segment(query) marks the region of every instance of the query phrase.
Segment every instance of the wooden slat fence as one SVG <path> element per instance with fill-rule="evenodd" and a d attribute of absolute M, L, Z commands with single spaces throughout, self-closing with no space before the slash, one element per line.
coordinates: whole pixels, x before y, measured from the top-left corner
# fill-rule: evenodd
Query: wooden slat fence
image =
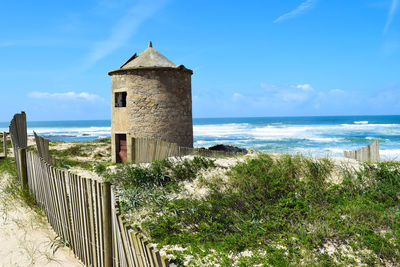
<path fill-rule="evenodd" d="M 24 111 L 19 114 L 15 114 L 13 118 L 10 123 L 9 130 L 10 135 L 13 146 L 13 150 L 16 163 L 18 177 L 19 181 L 23 186 L 27 186 L 28 181 L 27 180 L 26 158 L 27 138 L 27 130 L 26 115 Z"/>
<path fill-rule="evenodd" d="M 49 146 L 50 140 L 48 139 L 46 139 L 37 135 L 36 132 L 33 132 L 34 134 L 36 144 L 39 156 L 39 157 L 43 158 L 46 162 L 52 165 L 56 165 L 56 162 L 54 157 L 49 154 Z"/>
<path fill-rule="evenodd" d="M 113 247 L 114 251 L 114 266 L 137 266 L 150 267 L 154 266 L 161 267 L 165 267 L 169 266 L 168 260 L 162 258 L 159 252 L 152 244 L 147 241 L 147 238 L 142 235 L 137 233 L 132 229 L 124 224 L 122 215 L 120 214 L 118 197 L 114 194 L 114 190 L 112 190 L 112 205 L 113 209 L 112 214 L 114 238 L 113 242 L 116 245 Z"/>
<path fill-rule="evenodd" d="M 104 251 L 103 228 L 104 222 L 102 221 L 104 209 L 102 206 L 103 190 L 102 183 L 97 181 L 79 176 L 56 168 L 47 163 L 44 159 L 39 157 L 35 152 L 28 152 L 27 157 L 29 189 L 33 193 L 40 208 L 44 210 L 50 224 L 57 234 L 64 239 L 68 243 L 75 254 L 86 266 L 104 266 Z"/>
<path fill-rule="evenodd" d="M 25 112 L 21 112 L 20 114 L 15 114 L 10 124 L 10 133 L 13 144 L 17 145 L 19 149 L 20 148 L 26 148 L 27 146 L 27 129 L 26 116 Z"/>
<path fill-rule="evenodd" d="M 7 143 L 7 138 L 8 134 L 7 132 L 3 132 L 1 137 L 0 140 L 0 159 L 3 158 L 7 158 L 8 154 Z"/>
<path fill-rule="evenodd" d="M 155 160 L 159 160 L 164 159 L 170 157 L 180 157 L 188 155 L 211 156 L 233 156 L 238 154 L 233 152 L 215 151 L 206 149 L 183 147 L 179 146 L 175 143 L 171 143 L 164 141 L 147 138 L 132 138 L 132 150 L 133 152 L 131 161 L 137 164 L 140 163 L 147 163 L 151 162 Z"/>
<path fill-rule="evenodd" d="M 177 145 L 174 143 L 169 143 L 164 141 L 151 139 L 147 138 L 133 138 L 132 141 L 133 147 L 132 151 L 134 151 L 133 155 L 134 159 L 131 161 L 137 163 L 142 163 L 151 162 L 155 160 L 159 160 L 174 156 L 177 154 Z"/>
<path fill-rule="evenodd" d="M 86 266 L 104 266 L 108 267 L 115 266 L 129 266 L 158 267 L 169 266 L 168 261 L 162 258 L 157 250 L 148 243 L 145 237 L 137 234 L 128 226 L 124 222 L 119 210 L 119 202 L 110 184 L 87 178 L 54 167 L 46 160 L 35 152 L 31 151 L 25 153 L 25 158 L 16 156 L 17 168 L 26 165 L 27 186 L 34 196 L 39 206 L 44 212 L 54 231 L 67 242 L 74 253 Z M 10 125 L 10 131 L 15 155 L 21 155 L 20 151 L 26 148 L 26 143 L 23 137 L 26 128 L 17 126 L 19 122 L 15 121 Z M 43 148 L 39 148 L 43 143 L 38 135 L 38 151 Z M 20 182 L 23 174 L 21 170 L 18 174 Z"/>
<path fill-rule="evenodd" d="M 357 160 L 361 162 L 371 162 L 375 163 L 380 161 L 379 146 L 379 141 L 375 140 L 372 145 L 368 145 L 357 150 L 348 151 L 344 151 L 344 156 L 345 158 L 349 158 Z"/>

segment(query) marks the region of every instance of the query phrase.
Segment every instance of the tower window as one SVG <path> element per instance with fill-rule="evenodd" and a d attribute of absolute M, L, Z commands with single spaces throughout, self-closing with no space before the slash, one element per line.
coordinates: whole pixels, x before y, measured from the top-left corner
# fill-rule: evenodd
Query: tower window
<path fill-rule="evenodd" d="M 126 104 L 127 92 L 119 92 L 115 93 L 115 107 L 126 107 Z"/>

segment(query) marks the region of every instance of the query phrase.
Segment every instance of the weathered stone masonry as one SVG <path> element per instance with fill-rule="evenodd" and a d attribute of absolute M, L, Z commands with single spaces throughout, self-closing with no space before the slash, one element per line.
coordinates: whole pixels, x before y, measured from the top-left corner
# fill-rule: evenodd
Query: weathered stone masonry
<path fill-rule="evenodd" d="M 118 141 L 116 137 L 117 134 L 126 134 L 127 148 L 127 159 L 132 158 L 132 145 L 131 141 L 132 137 L 144 137 L 172 142 L 185 147 L 193 147 L 192 109 L 191 86 L 191 76 L 193 72 L 181 65 L 177 66 L 164 57 L 150 46 L 150 47 L 137 57 L 139 63 L 135 63 L 136 59 L 134 57 L 131 64 L 129 61 L 121 68 L 110 72 L 111 79 L 112 103 L 112 153 L 114 161 L 118 161 Z M 115 107 L 115 94 L 121 92 L 126 92 L 126 107 Z M 150 56 L 146 60 L 146 53 L 151 54 L 158 53 Z M 136 65 L 140 63 L 140 67 Z"/>

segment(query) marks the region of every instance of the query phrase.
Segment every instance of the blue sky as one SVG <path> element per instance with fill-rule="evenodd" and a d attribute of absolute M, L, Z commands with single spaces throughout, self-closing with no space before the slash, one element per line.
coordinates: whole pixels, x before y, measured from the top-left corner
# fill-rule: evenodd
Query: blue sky
<path fill-rule="evenodd" d="M 110 119 L 110 78 L 106 72 L 117 68 L 134 53 L 143 51 L 151 39 L 154 47 L 176 64 L 182 64 L 194 71 L 192 78 L 193 117 L 299 116 L 304 115 L 367 115 L 400 114 L 400 0 L 350 0 L 220 1 L 161 0 L 145 1 L 110 0 L 68 1 L 40 1 L 22 0 L 3 2 L 0 11 L 1 32 L 0 37 L 0 70 L 1 92 L 0 121 L 8 121 L 14 113 L 25 110 L 30 120 Z"/>

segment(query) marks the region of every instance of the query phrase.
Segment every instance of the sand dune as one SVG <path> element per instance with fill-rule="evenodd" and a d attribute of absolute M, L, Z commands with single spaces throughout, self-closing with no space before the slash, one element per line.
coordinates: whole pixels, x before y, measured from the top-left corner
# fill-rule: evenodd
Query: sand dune
<path fill-rule="evenodd" d="M 72 266 L 84 266 L 74 255 L 68 247 L 63 247 L 60 242 L 55 233 L 47 222 L 45 218 L 39 215 L 20 200 L 14 199 L 10 200 L 8 195 L 4 193 L 7 180 L 11 177 L 5 173 L 0 173 L 0 266 Z"/>

